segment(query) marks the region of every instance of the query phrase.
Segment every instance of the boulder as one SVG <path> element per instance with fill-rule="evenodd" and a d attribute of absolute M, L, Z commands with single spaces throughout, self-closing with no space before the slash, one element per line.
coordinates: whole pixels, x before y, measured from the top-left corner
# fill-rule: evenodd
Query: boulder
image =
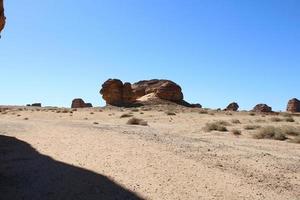
<path fill-rule="evenodd" d="M 40 103 L 34 103 L 30 106 L 37 107 L 42 107 L 42 104 Z"/>
<path fill-rule="evenodd" d="M 92 108 L 94 106 L 90 103 L 86 103 L 85 106 L 87 108 Z"/>
<path fill-rule="evenodd" d="M 4 11 L 3 0 L 0 0 L 0 32 L 4 29 L 6 18 L 4 14 Z"/>
<path fill-rule="evenodd" d="M 127 82 L 123 84 L 122 80 L 116 79 L 108 79 L 102 86 L 100 93 L 108 105 L 119 106 L 129 106 L 138 105 L 140 99 L 145 96 L 150 94 L 159 99 L 170 101 L 181 104 L 183 101 L 183 95 L 181 91 L 181 87 L 175 83 L 171 81 L 167 80 L 162 80 L 156 79 L 139 81 L 139 82 L 132 84 Z M 156 98 L 151 98 L 154 99 Z"/>
<path fill-rule="evenodd" d="M 148 94 L 153 93 L 158 97 L 161 99 L 180 103 L 183 99 L 183 94 L 180 86 L 173 82 L 169 80 L 165 80 L 154 79 L 150 80 L 144 80 L 133 84 L 132 87 L 135 98 L 139 98 L 143 96 Z"/>
<path fill-rule="evenodd" d="M 239 105 L 235 102 L 232 103 L 231 103 L 226 107 L 225 111 L 237 111 L 239 109 Z"/>
<path fill-rule="evenodd" d="M 85 108 L 86 106 L 86 104 L 82 99 L 78 98 L 76 100 L 75 98 L 72 102 L 71 108 Z"/>
<path fill-rule="evenodd" d="M 300 100 L 296 99 L 297 98 L 292 98 L 294 99 L 289 100 L 287 107 L 287 111 L 290 112 L 300 112 Z"/>
<path fill-rule="evenodd" d="M 197 108 L 202 108 L 202 105 L 198 103 L 194 104 L 190 104 L 190 107 Z"/>
<path fill-rule="evenodd" d="M 254 112 L 263 112 L 267 113 L 268 112 L 272 112 L 272 108 L 265 104 L 260 104 L 256 105 L 253 109 Z"/>

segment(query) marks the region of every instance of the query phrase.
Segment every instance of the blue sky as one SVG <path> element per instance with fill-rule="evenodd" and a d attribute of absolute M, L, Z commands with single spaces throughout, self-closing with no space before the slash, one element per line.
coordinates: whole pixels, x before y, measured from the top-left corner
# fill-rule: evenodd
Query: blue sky
<path fill-rule="evenodd" d="M 0 41 L 0 66 L 1 72 L 0 91 L 0 104 L 8 105 L 22 105 L 34 102 L 41 102 L 45 105 L 60 106 L 70 106 L 73 98 L 80 97 L 96 106 L 105 105 L 99 93 L 101 84 L 108 78 L 118 78 L 125 81 L 134 82 L 144 79 L 159 78 L 170 79 L 181 85 L 186 100 L 193 103 L 200 103 L 205 107 L 215 108 L 224 107 L 232 101 L 237 101 L 242 109 L 249 109 L 259 102 L 267 103 L 276 110 L 284 110 L 289 99 L 293 97 L 300 97 L 299 85 L 300 63 L 300 1 L 296 0 L 158 0 L 66 0 L 59 1 L 48 0 L 5 0 L 7 24 Z"/>

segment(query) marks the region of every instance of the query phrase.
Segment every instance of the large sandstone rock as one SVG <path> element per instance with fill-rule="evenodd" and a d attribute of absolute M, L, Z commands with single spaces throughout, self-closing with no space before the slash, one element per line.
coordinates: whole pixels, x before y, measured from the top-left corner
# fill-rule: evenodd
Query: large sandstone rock
<path fill-rule="evenodd" d="M 174 102 L 181 102 L 183 99 L 183 94 L 180 86 L 173 82 L 169 80 L 163 80 L 153 79 L 151 80 L 146 80 L 137 82 L 132 85 L 133 92 L 136 98 L 139 98 L 147 94 L 154 93 L 158 98 Z"/>
<path fill-rule="evenodd" d="M 297 98 L 292 98 L 294 99 L 289 100 L 287 107 L 287 111 L 290 112 L 300 112 L 300 100 L 296 99 Z"/>
<path fill-rule="evenodd" d="M 82 99 L 78 98 L 76 100 L 75 98 L 72 102 L 71 108 L 85 108 L 92 107 L 92 104 L 90 103 L 85 103 Z"/>
<path fill-rule="evenodd" d="M 173 82 L 168 80 L 159 80 L 157 79 L 140 81 L 136 83 L 132 84 L 128 83 L 124 83 L 118 79 L 108 79 L 102 86 L 100 93 L 107 104 L 117 106 L 130 106 L 138 104 L 140 99 L 145 96 L 150 94 L 153 95 L 152 99 L 156 99 L 154 97 L 157 97 L 159 99 L 170 101 L 177 103 L 183 103 L 183 95 L 180 86 Z M 149 99 L 148 97 L 143 99 Z"/>
<path fill-rule="evenodd" d="M 257 105 L 253 108 L 254 113 L 255 112 L 272 112 L 272 108 L 265 104 L 259 104 Z"/>
<path fill-rule="evenodd" d="M 231 103 L 226 107 L 225 111 L 237 111 L 239 109 L 239 105 L 235 102 L 232 103 Z"/>
<path fill-rule="evenodd" d="M 100 93 L 107 104 L 117 106 L 125 106 L 130 104 L 133 103 L 134 99 L 133 97 L 134 95 L 130 83 L 127 83 L 123 84 L 123 82 L 121 80 L 117 79 L 108 79 L 102 86 L 102 90 L 101 88 Z"/>
<path fill-rule="evenodd" d="M 0 0 L 0 33 L 2 31 L 5 25 L 5 22 L 6 18 L 4 14 L 4 11 L 3 0 Z"/>

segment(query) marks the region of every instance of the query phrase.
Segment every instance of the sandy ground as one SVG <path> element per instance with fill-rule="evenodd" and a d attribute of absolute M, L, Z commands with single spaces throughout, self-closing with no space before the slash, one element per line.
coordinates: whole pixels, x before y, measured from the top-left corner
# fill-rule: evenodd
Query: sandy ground
<path fill-rule="evenodd" d="M 109 108 L 79 109 L 71 113 L 57 112 L 57 109 L 36 109 L 32 108 L 25 110 L 16 108 L 0 113 L 0 199 L 158 199 L 249 199 L 296 200 L 300 199 L 300 145 L 286 141 L 280 141 L 264 139 L 260 140 L 251 138 L 258 130 L 245 130 L 243 126 L 251 124 L 282 126 L 287 125 L 300 128 L 300 117 L 294 116 L 295 122 L 270 122 L 271 116 L 256 115 L 251 117 L 248 113 L 231 113 L 210 111 L 206 114 L 200 114 L 198 109 L 158 107 L 152 108 L 126 109 Z M 206 123 L 217 120 L 224 120 L 230 123 L 229 132 L 206 132 L 202 129 Z M 120 118 L 121 115 L 130 112 L 136 117 L 144 119 L 148 122 L 148 126 L 136 126 L 125 124 L 129 118 Z M 236 136 L 230 133 L 231 129 L 238 129 L 242 131 L 242 135 Z M 165 113 L 168 109 L 176 112 L 176 116 L 170 116 Z M 232 124 L 231 119 L 239 119 L 241 124 Z"/>

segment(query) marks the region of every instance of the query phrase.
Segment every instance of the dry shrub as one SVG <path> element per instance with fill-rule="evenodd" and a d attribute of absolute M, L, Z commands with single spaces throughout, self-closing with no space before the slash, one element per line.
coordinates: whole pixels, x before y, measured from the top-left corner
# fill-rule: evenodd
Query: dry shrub
<path fill-rule="evenodd" d="M 247 130 L 255 130 L 261 127 L 262 126 L 256 125 L 248 125 L 244 126 L 244 129 Z"/>
<path fill-rule="evenodd" d="M 270 118 L 270 121 L 275 122 L 281 122 L 283 120 L 281 118 L 277 117 L 274 117 Z"/>
<path fill-rule="evenodd" d="M 253 112 L 250 112 L 249 115 L 251 116 L 255 116 L 257 114 Z"/>
<path fill-rule="evenodd" d="M 236 119 L 232 119 L 231 122 L 234 124 L 241 124 L 240 120 Z"/>
<path fill-rule="evenodd" d="M 226 127 L 227 125 L 228 127 L 229 123 L 224 121 L 218 121 L 216 122 L 206 123 L 205 128 L 204 126 L 204 130 L 207 132 L 216 131 L 224 132 L 228 131 Z"/>
<path fill-rule="evenodd" d="M 93 113 L 95 112 L 90 112 L 91 115 L 95 114 Z"/>
<path fill-rule="evenodd" d="M 145 122 L 145 120 L 133 117 L 134 118 L 129 119 L 127 123 L 129 125 L 138 125 L 147 126 L 148 124 L 146 120 Z"/>
<path fill-rule="evenodd" d="M 268 126 L 260 129 L 258 133 L 256 133 L 253 137 L 257 139 L 268 139 L 281 140 L 285 140 L 287 139 L 286 135 L 282 132 L 281 128 L 272 126 Z"/>
<path fill-rule="evenodd" d="M 126 118 L 134 116 L 133 115 L 129 113 L 125 113 L 127 114 L 123 114 L 119 117 L 122 118 Z"/>
<path fill-rule="evenodd" d="M 241 131 L 237 129 L 232 129 L 231 132 L 232 134 L 238 136 L 236 135 L 241 135 Z"/>
<path fill-rule="evenodd" d="M 201 110 L 200 109 L 199 114 L 208 114 L 208 111 L 206 110 Z"/>
<path fill-rule="evenodd" d="M 292 126 L 283 126 L 279 129 L 281 129 L 281 132 L 287 135 L 294 136 L 300 136 L 300 129 L 298 128 L 296 128 Z"/>
<path fill-rule="evenodd" d="M 297 136 L 295 137 L 290 141 L 294 143 L 300 144 L 300 136 Z"/>
<path fill-rule="evenodd" d="M 93 124 L 98 125 L 96 124 L 100 124 L 97 122 L 93 122 Z"/>
<path fill-rule="evenodd" d="M 168 111 L 164 113 L 167 113 L 165 114 L 172 116 L 176 115 L 176 113 L 171 111 Z"/>
<path fill-rule="evenodd" d="M 24 118 L 24 120 L 29 120 L 29 118 Z"/>
<path fill-rule="evenodd" d="M 288 117 L 284 119 L 286 120 L 284 121 L 289 122 L 295 122 L 294 118 L 292 117 Z"/>
<path fill-rule="evenodd" d="M 139 109 L 135 108 L 130 110 L 132 111 L 130 112 L 139 112 Z"/>
<path fill-rule="evenodd" d="M 260 119 L 256 119 L 255 122 L 258 123 L 265 123 L 266 121 L 267 120 Z"/>
<path fill-rule="evenodd" d="M 69 111 L 67 110 L 63 110 L 60 112 L 65 113 L 69 113 Z"/>

